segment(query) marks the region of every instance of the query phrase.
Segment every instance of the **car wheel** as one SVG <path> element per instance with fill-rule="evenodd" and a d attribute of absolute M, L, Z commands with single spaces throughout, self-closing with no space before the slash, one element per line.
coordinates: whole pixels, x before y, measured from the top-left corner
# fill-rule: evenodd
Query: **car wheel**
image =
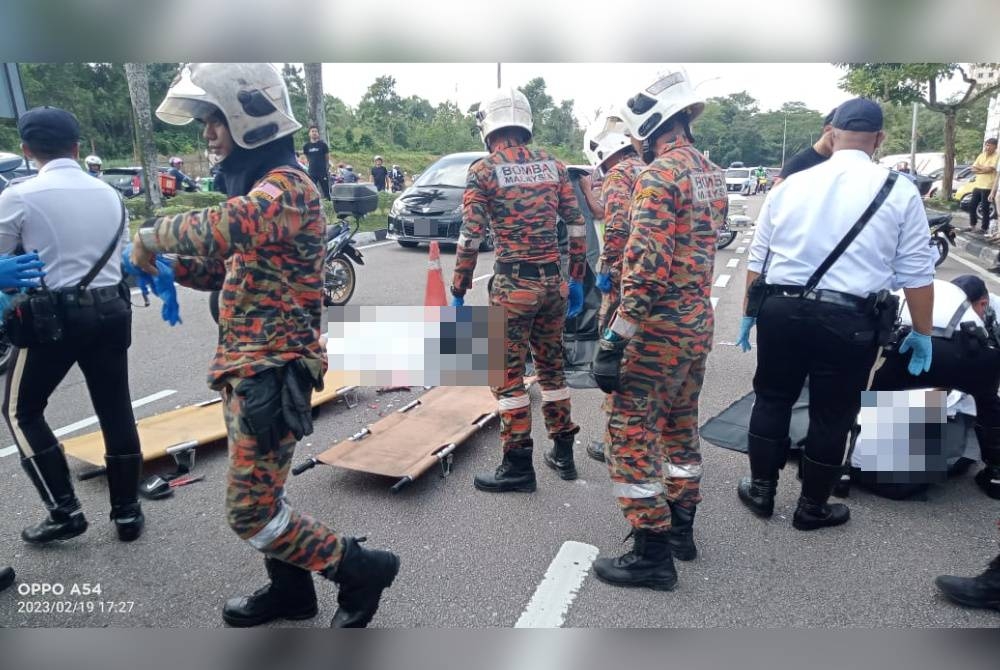
<path fill-rule="evenodd" d="M 404 248 L 416 248 L 419 243 L 411 241 L 397 240 L 399 245 Z"/>

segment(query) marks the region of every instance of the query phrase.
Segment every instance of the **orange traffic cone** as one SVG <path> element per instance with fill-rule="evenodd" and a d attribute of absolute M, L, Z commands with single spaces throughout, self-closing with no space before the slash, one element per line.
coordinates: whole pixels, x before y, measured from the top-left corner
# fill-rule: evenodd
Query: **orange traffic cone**
<path fill-rule="evenodd" d="M 436 241 L 430 241 L 429 261 L 427 282 L 425 294 L 425 306 L 443 307 L 448 305 L 446 298 L 445 286 L 440 263 L 439 246 Z"/>

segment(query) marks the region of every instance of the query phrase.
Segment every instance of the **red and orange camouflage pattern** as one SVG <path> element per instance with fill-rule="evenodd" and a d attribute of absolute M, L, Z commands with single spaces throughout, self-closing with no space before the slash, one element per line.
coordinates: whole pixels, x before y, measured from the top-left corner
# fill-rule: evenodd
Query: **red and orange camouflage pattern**
<path fill-rule="evenodd" d="M 226 504 L 227 522 L 240 538 L 247 540 L 253 538 L 274 519 L 281 517 L 283 511 L 288 513 L 287 522 L 280 533 L 267 544 L 265 554 L 311 571 L 321 571 L 338 563 L 343 551 L 337 535 L 324 525 L 308 516 L 294 511 L 284 499 L 284 487 L 293 458 L 296 441 L 291 432 L 286 432 L 279 440 L 277 447 L 263 448 L 256 436 L 245 433 L 240 426 L 243 398 L 236 391 L 242 379 L 237 376 L 229 379 L 235 386 L 226 385 L 222 390 L 224 414 L 228 432 L 229 466 L 227 477 Z"/>
<path fill-rule="evenodd" d="M 608 465 L 618 502 L 627 520 L 636 528 L 663 530 L 670 527 L 669 502 L 692 507 L 700 502 L 701 462 L 698 432 L 698 402 L 713 336 L 714 320 L 710 299 L 716 248 L 716 232 L 725 219 L 726 195 L 724 172 L 705 158 L 683 137 L 672 138 L 649 167 L 641 172 L 634 187 L 629 219 L 631 229 L 624 252 L 621 301 L 616 317 L 627 329 L 634 328 L 622 361 L 621 390 L 611 395 L 612 408 L 607 427 Z"/>
<path fill-rule="evenodd" d="M 633 188 L 640 172 L 646 167 L 640 157 L 634 154 L 628 154 L 608 170 L 603 182 L 602 200 L 604 204 L 604 243 L 597 272 L 610 272 L 611 288 L 609 293 L 603 294 L 598 319 L 602 331 L 619 303 L 621 287 L 621 265 L 625 247 L 629 236 L 629 213 L 631 205 Z"/>
<path fill-rule="evenodd" d="M 326 371 L 326 353 L 319 341 L 323 313 L 322 298 L 325 222 L 319 190 L 303 172 L 289 168 L 278 168 L 265 175 L 246 196 L 234 197 L 217 206 L 153 220 L 151 229 L 140 231 L 144 245 L 153 252 L 177 254 L 175 272 L 177 283 L 200 290 L 221 290 L 219 317 L 220 332 L 218 346 L 209 371 L 209 385 L 218 390 L 229 376 L 247 377 L 269 368 L 280 367 L 297 358 L 305 358 L 318 380 Z"/>
<path fill-rule="evenodd" d="M 565 167 L 546 152 L 504 140 L 495 144 L 493 153 L 470 166 L 463 202 L 463 226 L 459 241 L 453 286 L 461 291 L 471 287 L 480 241 L 488 225 L 493 229 L 497 262 L 539 265 L 553 264 L 554 272 L 536 278 L 496 274 L 490 281 L 490 305 L 505 307 L 505 377 L 503 386 L 490 387 L 499 404 L 501 446 L 504 452 L 523 446 L 531 437 L 531 403 L 523 382 L 527 352 L 530 348 L 542 393 L 542 411 L 549 435 L 578 432 L 579 428 L 572 422 L 569 390 L 565 382 L 562 340 L 569 288 L 559 272 L 560 256 L 557 231 L 557 217 L 563 218 L 569 232 L 570 277 L 582 282 L 586 260 L 585 224 Z"/>

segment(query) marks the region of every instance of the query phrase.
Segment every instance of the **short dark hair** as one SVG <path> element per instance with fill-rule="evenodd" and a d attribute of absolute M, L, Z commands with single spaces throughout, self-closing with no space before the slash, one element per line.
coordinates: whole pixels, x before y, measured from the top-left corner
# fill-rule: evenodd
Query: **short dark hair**
<path fill-rule="evenodd" d="M 60 158 L 72 157 L 77 144 L 75 141 L 67 143 L 62 142 L 28 141 L 23 140 L 23 142 L 33 156 L 43 161 L 49 161 Z"/>
<path fill-rule="evenodd" d="M 999 144 L 997 138 L 993 137 L 994 138 L 989 138 L 984 142 L 986 143 L 990 143 L 995 145 Z"/>
<path fill-rule="evenodd" d="M 984 281 L 981 277 L 974 275 L 962 275 L 952 279 L 951 283 L 961 288 L 966 295 L 969 302 L 975 302 L 989 295 L 988 290 Z"/>
<path fill-rule="evenodd" d="M 308 128 L 308 130 L 317 129 L 315 130 L 319 131 L 319 129 L 317 125 L 310 125 Z"/>

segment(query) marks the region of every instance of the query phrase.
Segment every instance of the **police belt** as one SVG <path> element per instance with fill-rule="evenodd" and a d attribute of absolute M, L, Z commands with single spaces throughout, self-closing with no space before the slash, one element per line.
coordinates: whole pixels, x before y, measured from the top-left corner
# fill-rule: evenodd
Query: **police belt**
<path fill-rule="evenodd" d="M 558 263 L 553 262 L 542 264 L 523 262 L 506 263 L 497 261 L 494 265 L 494 273 L 496 274 L 529 279 L 537 279 L 561 276 L 561 269 Z"/>
<path fill-rule="evenodd" d="M 120 299 L 129 301 L 129 290 L 125 283 L 111 286 L 99 287 L 82 290 L 76 287 L 71 287 L 60 289 L 52 289 L 51 293 L 55 297 L 57 304 L 63 307 L 87 307 L 110 302 Z"/>
<path fill-rule="evenodd" d="M 867 297 L 860 297 L 853 294 L 825 289 L 817 289 L 807 292 L 804 286 L 788 285 L 768 285 L 766 293 L 768 297 L 791 297 L 839 306 L 851 309 L 864 313 L 871 312 L 874 307 L 874 295 Z"/>

